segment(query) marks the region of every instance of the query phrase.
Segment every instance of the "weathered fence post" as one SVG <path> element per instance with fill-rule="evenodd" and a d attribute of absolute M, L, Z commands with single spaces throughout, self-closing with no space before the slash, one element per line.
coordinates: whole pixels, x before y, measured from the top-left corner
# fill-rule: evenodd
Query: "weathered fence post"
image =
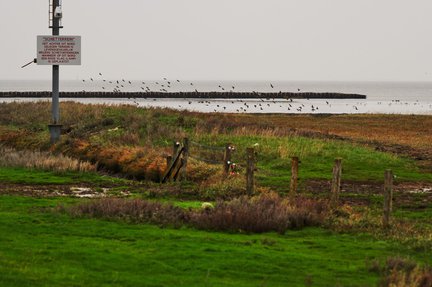
<path fill-rule="evenodd" d="M 182 180 L 186 180 L 187 178 L 187 172 L 186 172 L 188 160 L 189 152 L 189 140 L 188 138 L 184 138 L 183 141 L 183 154 L 182 169 L 181 178 Z"/>
<path fill-rule="evenodd" d="M 254 181 L 255 161 L 255 152 L 254 148 L 247 148 L 246 151 L 247 162 L 246 171 L 246 191 L 248 195 L 252 195 L 254 192 Z"/>
<path fill-rule="evenodd" d="M 336 158 L 335 161 L 333 169 L 333 173 L 331 189 L 331 208 L 336 208 L 338 205 L 339 196 L 341 184 L 342 164 L 342 159 L 340 158 Z"/>
<path fill-rule="evenodd" d="M 297 192 L 298 178 L 298 172 L 299 158 L 297 157 L 292 157 L 291 166 L 291 172 L 290 191 L 290 198 L 293 199 L 294 199 Z"/>
<path fill-rule="evenodd" d="M 167 156 L 166 159 L 167 169 L 168 169 L 173 159 L 173 156 Z M 170 177 L 169 181 L 172 181 Z"/>
<path fill-rule="evenodd" d="M 387 170 L 385 171 L 384 182 L 384 195 L 383 216 L 383 227 L 387 229 L 390 225 L 390 217 L 392 210 L 393 185 L 393 174 L 392 170 Z"/>
<path fill-rule="evenodd" d="M 230 143 L 228 143 L 227 145 L 226 143 L 223 162 L 224 170 L 225 175 L 228 175 L 231 163 L 231 154 L 232 148 Z"/>

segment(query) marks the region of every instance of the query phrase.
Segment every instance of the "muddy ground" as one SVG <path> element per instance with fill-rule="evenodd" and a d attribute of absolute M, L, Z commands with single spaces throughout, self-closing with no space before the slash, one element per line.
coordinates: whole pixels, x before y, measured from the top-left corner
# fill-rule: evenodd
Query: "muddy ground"
<path fill-rule="evenodd" d="M 93 187 L 89 185 L 36 185 L 16 184 L 0 183 L 0 194 L 11 195 L 16 195 L 36 197 L 54 197 L 63 196 L 81 198 L 100 198 L 112 196 L 119 197 L 127 197 L 139 190 L 143 191 L 147 191 L 156 187 L 140 186 L 134 186 L 129 189 L 126 186 L 121 189 L 106 187 Z M 395 183 L 394 188 L 394 206 L 412 207 L 416 209 L 430 207 L 432 200 L 432 183 Z M 382 184 L 371 182 L 351 182 L 347 181 L 341 183 L 341 189 L 340 200 L 342 204 L 347 204 L 361 206 L 367 206 L 376 201 L 378 196 L 382 194 L 383 188 Z M 330 192 L 330 181 L 316 180 L 312 180 L 305 183 L 303 187 L 307 194 L 311 194 L 321 198 L 327 198 Z M 162 185 L 156 188 L 160 191 L 167 189 L 172 189 L 174 186 Z"/>

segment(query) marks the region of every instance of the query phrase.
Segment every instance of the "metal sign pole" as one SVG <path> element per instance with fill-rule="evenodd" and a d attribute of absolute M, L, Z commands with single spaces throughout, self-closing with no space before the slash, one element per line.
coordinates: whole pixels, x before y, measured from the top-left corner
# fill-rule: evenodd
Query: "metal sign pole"
<path fill-rule="evenodd" d="M 60 125 L 59 99 L 59 65 L 53 65 L 52 68 L 52 124 L 48 125 L 50 133 L 51 139 L 51 143 L 57 142 L 60 138 L 62 125 Z M 53 0 L 52 15 L 52 36 L 58 36 L 60 31 L 60 22 L 61 16 L 56 15 L 57 9 L 60 0 Z"/>

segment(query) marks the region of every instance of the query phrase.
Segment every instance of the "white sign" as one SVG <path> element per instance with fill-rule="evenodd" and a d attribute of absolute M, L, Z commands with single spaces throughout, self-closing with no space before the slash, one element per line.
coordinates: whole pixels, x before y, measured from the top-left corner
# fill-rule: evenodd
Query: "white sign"
<path fill-rule="evenodd" d="M 81 65 L 81 36 L 37 36 L 37 65 Z"/>

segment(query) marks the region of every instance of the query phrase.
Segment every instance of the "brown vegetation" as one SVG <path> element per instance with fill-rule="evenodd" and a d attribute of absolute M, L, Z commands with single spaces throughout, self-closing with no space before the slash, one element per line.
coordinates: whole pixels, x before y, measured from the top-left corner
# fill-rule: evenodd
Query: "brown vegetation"
<path fill-rule="evenodd" d="M 193 214 L 191 219 L 192 225 L 201 229 L 238 232 L 238 231 L 247 232 L 255 232 L 259 233 L 264 232 L 275 231 L 282 233 L 289 229 L 293 229 L 302 228 L 306 226 L 317 226 L 323 223 L 327 210 L 326 206 L 323 202 L 304 198 L 299 198 L 292 203 L 286 198 L 282 198 L 275 193 L 264 193 L 259 196 L 250 198 L 245 196 L 226 202 L 221 201 L 217 203 L 215 208 L 209 209 L 202 212 Z"/>
<path fill-rule="evenodd" d="M 33 168 L 47 170 L 57 171 L 61 172 L 68 171 L 77 171 L 84 172 L 96 170 L 96 166 L 88 162 L 75 159 L 60 154 L 54 155 L 48 152 L 32 151 L 25 150 L 21 151 L 6 147 L 0 145 L 0 166 Z"/>
<path fill-rule="evenodd" d="M 235 232 L 251 232 L 258 233 L 272 231 L 283 233 L 287 230 L 320 225 L 324 220 L 327 208 L 323 202 L 309 199 L 298 199 L 294 202 L 290 202 L 274 193 L 266 193 L 252 198 L 242 197 L 227 202 L 219 201 L 214 208 L 208 208 L 197 210 L 185 210 L 172 205 L 138 199 L 131 200 L 114 198 L 100 199 L 66 208 L 66 211 L 75 216 L 86 216 L 99 218 L 118 219 L 138 223 L 142 222 L 174 226 L 185 224 L 201 229 Z"/>
<path fill-rule="evenodd" d="M 432 287 L 432 268 L 419 266 L 418 264 L 412 261 L 400 258 L 389 258 L 386 263 L 383 272 L 385 276 L 380 285 L 380 286 L 385 287 Z"/>
<path fill-rule="evenodd" d="M 106 198 L 104 199 L 94 200 L 90 202 L 69 207 L 67 210 L 72 216 L 85 216 L 98 218 L 115 219 L 125 220 L 129 222 L 138 223 L 148 223 L 164 225 L 170 225 L 179 227 L 183 224 L 188 221 L 188 213 L 181 208 L 172 206 L 172 205 L 160 203 L 155 201 L 149 201 L 138 199 L 128 200 L 117 198 Z M 59 209 L 64 210 L 64 208 Z"/>

